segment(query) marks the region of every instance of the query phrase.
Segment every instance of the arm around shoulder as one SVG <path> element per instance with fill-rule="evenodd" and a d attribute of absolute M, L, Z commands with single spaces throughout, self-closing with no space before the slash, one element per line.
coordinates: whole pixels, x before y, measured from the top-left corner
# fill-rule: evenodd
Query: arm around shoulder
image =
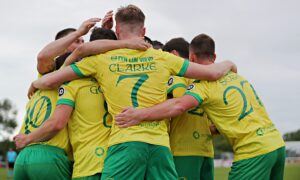
<path fill-rule="evenodd" d="M 203 80 L 210 80 L 212 81 L 217 80 L 224 76 L 225 75 L 230 71 L 237 72 L 237 70 L 236 66 L 233 62 L 229 61 L 223 61 L 225 62 L 211 64 L 209 65 L 203 65 L 190 62 L 189 66 L 187 70 L 184 75 L 185 77 Z"/>
<path fill-rule="evenodd" d="M 184 96 L 177 98 L 170 99 L 164 102 L 148 108 L 137 109 L 132 107 L 124 109 L 122 113 L 118 114 L 116 117 L 116 123 L 118 126 L 123 128 L 139 124 L 143 121 L 152 121 L 163 120 L 163 119 L 177 116 L 183 113 L 187 110 L 198 105 L 198 102 L 193 96 L 185 95 Z"/>
<path fill-rule="evenodd" d="M 80 78 L 77 75 L 69 65 L 68 67 L 66 67 L 57 71 L 50 73 L 35 81 L 33 83 L 34 88 L 41 89 L 53 89 L 59 86 L 65 82 Z"/>

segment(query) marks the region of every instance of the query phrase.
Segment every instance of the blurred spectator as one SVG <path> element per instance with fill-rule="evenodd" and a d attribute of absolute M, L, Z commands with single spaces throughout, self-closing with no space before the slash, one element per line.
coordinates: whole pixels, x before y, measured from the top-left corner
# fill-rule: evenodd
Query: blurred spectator
<path fill-rule="evenodd" d="M 7 174 L 8 179 L 13 179 L 13 170 L 16 158 L 17 156 L 17 154 L 11 147 L 7 153 L 6 158 L 6 159 L 8 170 L 8 176 Z"/>

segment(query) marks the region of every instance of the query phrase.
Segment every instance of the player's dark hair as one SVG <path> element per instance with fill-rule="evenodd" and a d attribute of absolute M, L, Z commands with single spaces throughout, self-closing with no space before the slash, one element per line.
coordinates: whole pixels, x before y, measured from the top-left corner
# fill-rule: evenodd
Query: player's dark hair
<path fill-rule="evenodd" d="M 61 55 L 55 59 L 55 66 L 56 70 L 60 69 L 60 68 L 64 63 L 67 58 L 72 52 L 68 52 L 66 53 L 62 55 Z"/>
<path fill-rule="evenodd" d="M 205 34 L 201 34 L 195 37 L 194 37 L 190 44 L 190 48 L 196 56 L 197 58 L 201 58 L 210 59 L 214 58 L 215 52 L 215 44 L 213 39 L 209 36 Z"/>
<path fill-rule="evenodd" d="M 179 54 L 181 57 L 186 58 L 188 59 L 189 57 L 189 43 L 183 38 L 174 38 L 170 40 L 163 46 L 163 51 L 172 52 L 170 51 L 176 50 Z"/>
<path fill-rule="evenodd" d="M 55 59 L 55 68 L 56 70 L 60 69 L 61 65 L 62 66 L 66 59 L 71 53 L 72 52 L 67 52 L 69 53 L 66 53 L 60 56 Z M 66 36 L 72 32 L 76 31 L 76 29 L 74 28 L 67 28 L 65 29 L 64 29 L 58 32 L 55 37 L 55 40 L 57 40 Z"/>
<path fill-rule="evenodd" d="M 99 27 L 95 27 L 92 31 L 92 33 L 91 33 L 89 41 L 99 40 L 100 39 L 104 39 L 117 40 L 117 38 L 115 34 L 112 30 Z"/>
<path fill-rule="evenodd" d="M 164 46 L 160 41 L 154 40 L 153 42 L 152 40 L 152 45 L 154 49 L 163 49 L 163 45 Z"/>
<path fill-rule="evenodd" d="M 67 35 L 72 32 L 76 31 L 76 29 L 72 28 L 68 28 L 64 29 L 60 31 L 56 34 L 55 39 L 56 40 L 66 36 Z"/>
<path fill-rule="evenodd" d="M 153 45 L 153 43 L 151 39 L 149 37 L 145 36 L 144 37 L 144 41 L 145 41 L 150 44 Z"/>

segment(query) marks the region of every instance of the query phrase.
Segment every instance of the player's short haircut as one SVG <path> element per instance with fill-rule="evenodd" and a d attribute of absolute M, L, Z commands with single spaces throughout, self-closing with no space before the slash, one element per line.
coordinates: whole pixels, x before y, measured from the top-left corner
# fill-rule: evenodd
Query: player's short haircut
<path fill-rule="evenodd" d="M 174 38 L 170 40 L 163 46 L 163 51 L 172 52 L 170 51 L 176 50 L 179 54 L 181 57 L 186 58 L 188 59 L 189 57 L 189 43 L 183 38 Z"/>
<path fill-rule="evenodd" d="M 164 46 L 160 41 L 155 40 L 153 41 L 152 42 L 153 48 L 156 49 L 163 49 L 163 45 Z"/>
<path fill-rule="evenodd" d="M 89 41 L 99 40 L 100 39 L 104 39 L 117 40 L 117 38 L 115 34 L 112 30 L 99 27 L 95 27 L 92 31 L 92 33 L 91 33 Z"/>
<path fill-rule="evenodd" d="M 129 6 L 121 7 L 118 9 L 116 14 L 115 17 L 116 22 L 123 23 L 121 24 L 134 25 L 139 25 L 144 26 L 145 16 L 141 9 L 134 5 L 127 5 Z"/>
<path fill-rule="evenodd" d="M 76 29 L 74 28 L 68 28 L 64 29 L 58 32 L 55 37 L 55 40 L 59 39 L 66 36 L 67 35 L 72 32 L 76 31 Z"/>
<path fill-rule="evenodd" d="M 197 58 L 204 58 L 211 59 L 215 57 L 215 44 L 213 39 L 209 36 L 205 34 L 200 34 L 193 38 L 193 39 L 190 44 L 190 50 L 195 54 Z"/>

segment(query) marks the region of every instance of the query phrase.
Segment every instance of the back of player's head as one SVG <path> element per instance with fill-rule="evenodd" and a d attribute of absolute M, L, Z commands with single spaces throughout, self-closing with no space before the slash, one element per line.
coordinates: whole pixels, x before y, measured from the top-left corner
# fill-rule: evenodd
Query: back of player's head
<path fill-rule="evenodd" d="M 66 36 L 71 33 L 76 31 L 76 29 L 74 28 L 67 28 L 65 29 L 64 29 L 58 32 L 55 37 L 55 40 L 57 40 Z M 71 53 L 72 52 L 68 52 L 60 56 L 55 59 L 55 65 L 57 70 L 61 67 L 66 59 Z M 73 42 L 75 43 L 71 43 L 73 44 L 77 44 L 77 42 Z M 77 46 L 74 46 L 71 48 L 75 48 Z M 71 44 L 70 46 L 72 46 Z"/>
<path fill-rule="evenodd" d="M 156 49 L 163 49 L 163 45 L 164 46 L 160 41 L 155 40 L 153 41 L 152 42 L 153 48 Z"/>
<path fill-rule="evenodd" d="M 112 30 L 99 27 L 97 27 L 93 29 L 91 34 L 90 37 L 90 41 L 98 40 L 103 39 L 117 40 L 117 38 L 115 34 Z"/>
<path fill-rule="evenodd" d="M 55 40 L 59 39 L 63 37 L 64 37 L 72 32 L 76 31 L 76 29 L 72 28 L 68 28 L 64 29 L 58 32 L 55 37 Z"/>
<path fill-rule="evenodd" d="M 117 10 L 116 16 L 115 14 L 115 19 L 117 23 L 130 24 L 139 25 L 139 24 L 143 26 L 144 25 L 145 17 L 145 16 L 141 9 L 134 5 L 127 5 L 129 6 L 121 7 Z"/>
<path fill-rule="evenodd" d="M 213 39 L 209 36 L 205 34 L 200 34 L 193 38 L 193 39 L 190 44 L 190 51 L 195 54 L 197 58 L 206 59 L 214 59 L 215 57 L 215 44 Z"/>
<path fill-rule="evenodd" d="M 189 44 L 185 39 L 180 37 L 181 38 L 174 38 L 168 41 L 163 47 L 163 51 L 172 52 L 174 50 L 178 52 L 181 57 L 186 58 L 188 59 L 189 57 Z"/>

